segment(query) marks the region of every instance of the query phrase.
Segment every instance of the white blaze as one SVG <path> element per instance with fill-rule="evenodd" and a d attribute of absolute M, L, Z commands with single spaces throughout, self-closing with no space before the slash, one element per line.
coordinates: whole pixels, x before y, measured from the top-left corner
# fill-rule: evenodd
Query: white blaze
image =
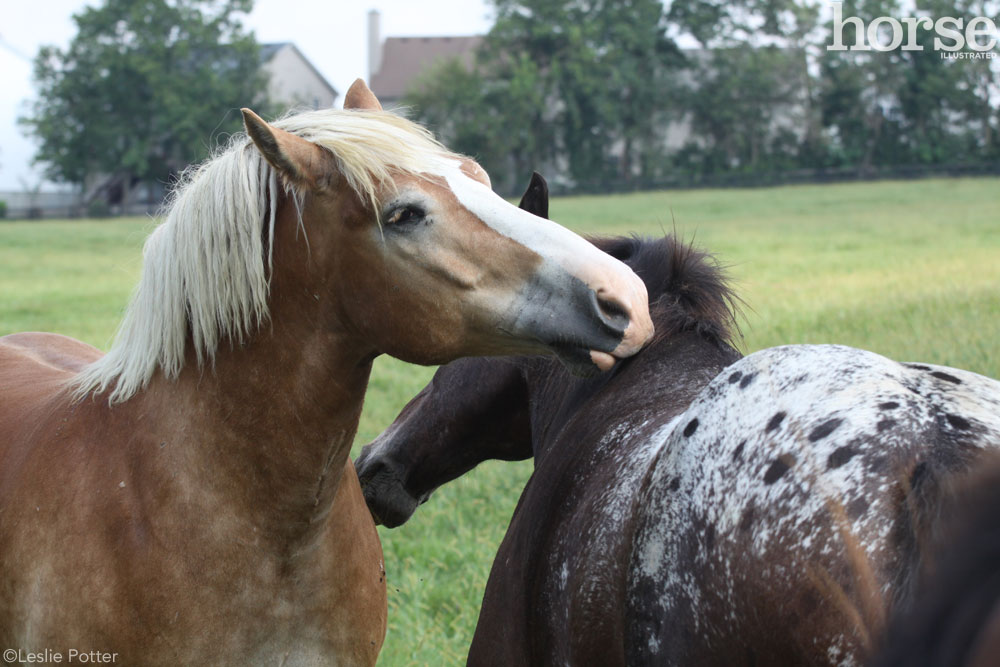
<path fill-rule="evenodd" d="M 558 224 L 527 212 L 509 203 L 483 184 L 469 177 L 457 168 L 444 174 L 446 182 L 461 204 L 499 234 L 511 239 L 541 256 L 546 262 L 550 262 L 579 279 L 603 296 L 605 290 L 619 285 L 594 285 L 594 279 L 610 274 L 622 281 L 638 281 L 629 267 L 618 260 L 602 252 L 581 237 Z M 617 296 L 628 305 L 632 305 L 630 293 L 622 293 Z"/>

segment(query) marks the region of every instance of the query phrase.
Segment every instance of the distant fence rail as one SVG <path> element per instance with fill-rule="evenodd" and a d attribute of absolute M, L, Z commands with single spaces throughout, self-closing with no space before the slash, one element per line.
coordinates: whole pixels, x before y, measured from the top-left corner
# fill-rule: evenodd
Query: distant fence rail
<path fill-rule="evenodd" d="M 76 217 L 80 206 L 79 202 L 80 198 L 78 194 L 73 192 L 40 192 L 36 193 L 20 192 L 0 192 L 0 200 L 6 202 L 6 218 Z"/>
<path fill-rule="evenodd" d="M 90 217 L 94 210 L 86 205 L 79 193 L 70 191 L 54 192 L 0 192 L 0 201 L 6 202 L 6 219 L 77 218 Z M 106 206 L 101 212 L 101 216 L 132 216 L 154 214 L 161 203 L 157 202 L 136 202 L 124 209 L 119 205 Z"/>

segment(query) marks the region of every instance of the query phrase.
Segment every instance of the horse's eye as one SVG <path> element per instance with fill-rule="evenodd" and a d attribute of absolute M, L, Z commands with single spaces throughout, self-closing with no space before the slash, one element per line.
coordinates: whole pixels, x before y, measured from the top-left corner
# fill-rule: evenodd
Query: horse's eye
<path fill-rule="evenodd" d="M 420 208 L 413 206 L 404 206 L 395 210 L 386 220 L 386 224 L 397 226 L 415 223 L 423 219 L 425 214 Z"/>

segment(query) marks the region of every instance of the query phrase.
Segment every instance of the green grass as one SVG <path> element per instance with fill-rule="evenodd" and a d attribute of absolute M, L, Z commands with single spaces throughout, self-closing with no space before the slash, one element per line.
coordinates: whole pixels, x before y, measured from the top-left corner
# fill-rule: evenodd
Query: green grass
<path fill-rule="evenodd" d="M 749 305 L 744 331 L 746 351 L 784 343 L 837 342 L 870 349 L 898 359 L 948 364 L 1000 378 L 1000 179 L 983 178 L 736 190 L 703 190 L 553 199 L 551 217 L 582 233 L 657 235 L 674 229 L 714 252 L 729 268 L 739 292 Z M 489 463 L 437 493 L 404 528 L 381 531 L 389 577 L 390 625 L 382 665 L 463 664 L 491 561 L 531 467 L 526 461 L 518 464 Z M 0 223 L 0 334 L 30 329 L 58 331 L 106 348 L 139 270 L 141 241 L 152 226 L 149 220 Z M 358 436 L 358 445 L 373 438 L 430 377 L 432 371 L 388 359 L 377 360 Z"/>

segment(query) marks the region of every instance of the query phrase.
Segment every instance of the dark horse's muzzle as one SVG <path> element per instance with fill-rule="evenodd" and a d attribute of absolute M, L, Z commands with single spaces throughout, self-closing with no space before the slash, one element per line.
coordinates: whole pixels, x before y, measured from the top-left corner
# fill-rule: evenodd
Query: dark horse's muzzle
<path fill-rule="evenodd" d="M 380 524 L 390 528 L 398 527 L 407 521 L 426 498 L 419 499 L 414 497 L 405 489 L 401 473 L 393 463 L 372 452 L 374 443 L 364 447 L 360 455 L 355 462 L 355 466 L 366 503 L 376 524 Z"/>

